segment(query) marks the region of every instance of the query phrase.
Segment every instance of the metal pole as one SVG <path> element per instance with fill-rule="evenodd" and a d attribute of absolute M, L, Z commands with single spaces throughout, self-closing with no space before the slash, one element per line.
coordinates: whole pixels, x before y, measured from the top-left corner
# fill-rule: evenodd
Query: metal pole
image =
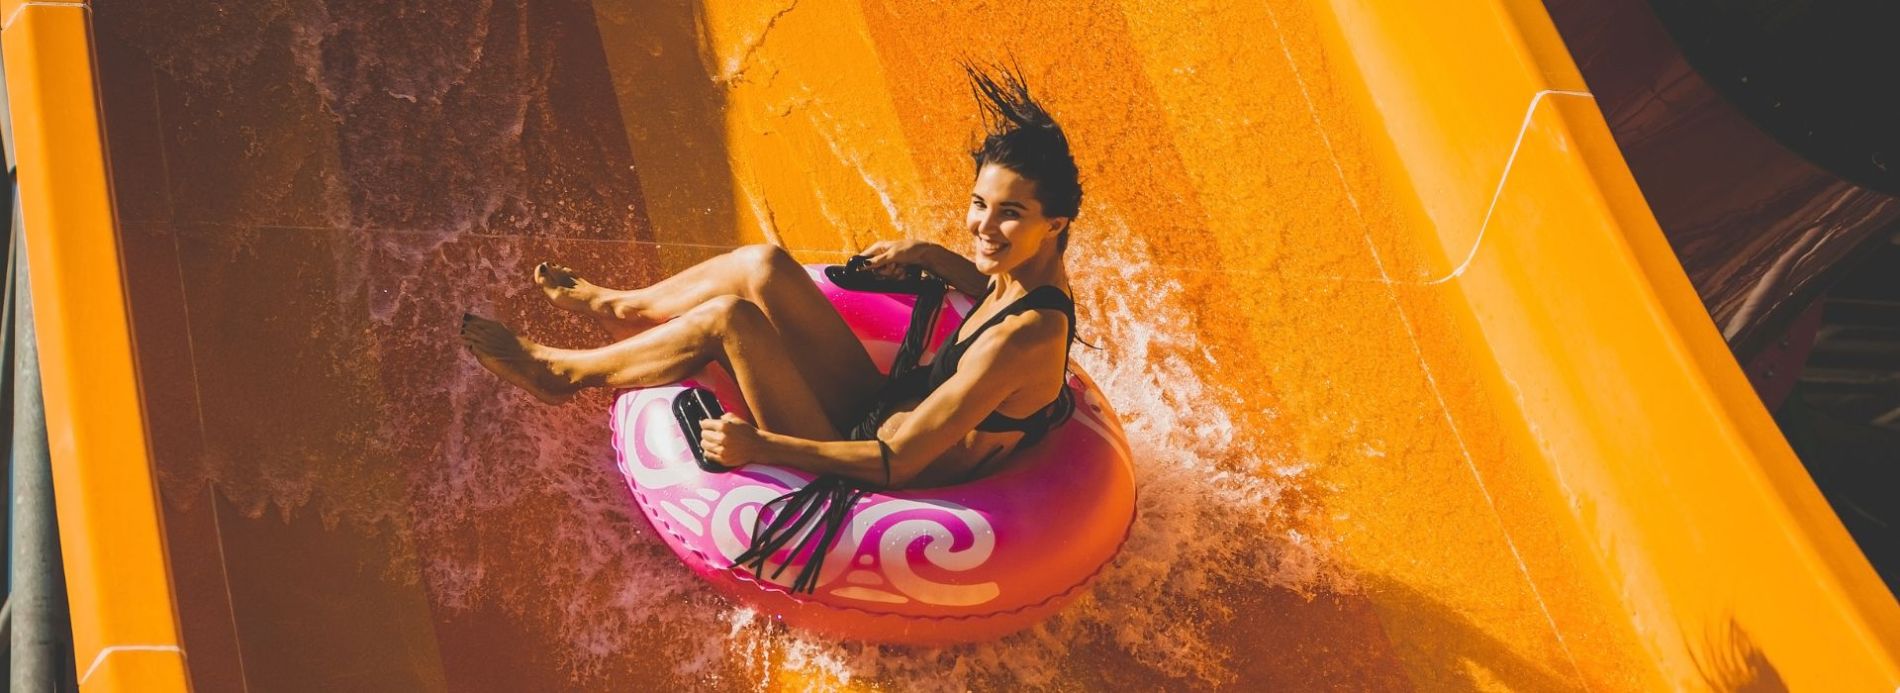
<path fill-rule="evenodd" d="M 18 246 L 18 225 L 13 223 L 9 240 L 4 280 L 4 299 L 0 301 L 0 365 L 0 394 L 0 402 L 5 402 L 10 407 L 14 397 L 13 392 L 15 276 Z M 0 540 L 5 558 L 4 574 L 7 585 L 7 601 L 4 609 L 0 609 L 0 643 L 6 643 L 5 647 L 0 647 L 0 670 L 11 672 L 13 543 L 12 530 L 15 514 L 10 446 L 5 475 L 0 475 L 0 489 L 4 491 L 5 519 L 0 525 Z M 8 409 L 5 429 L 0 431 L 0 436 L 11 443 L 14 423 L 12 409 Z M 8 208 L 13 210 L 10 193 Z"/>
<path fill-rule="evenodd" d="M 11 455 L 15 517 L 13 527 L 12 626 L 9 685 L 12 693 L 42 693 L 55 690 L 62 668 L 59 661 L 64 617 L 58 593 L 61 583 L 50 459 L 48 450 L 27 262 L 21 261 L 15 266 L 14 309 L 14 410 Z M 14 251 L 21 260 L 25 259 L 24 238 L 15 229 Z"/>
<path fill-rule="evenodd" d="M 10 234 L 4 278 L 4 299 L 0 301 L 0 365 L 0 392 L 0 405 L 11 407 L 14 398 L 13 391 L 14 336 L 15 274 L 18 245 Z M 0 474 L 0 495 L 4 496 L 5 514 L 4 521 L 0 521 L 0 554 L 7 558 L 4 574 L 9 596 L 11 592 L 12 525 L 14 514 L 12 495 L 12 475 L 10 461 L 5 474 Z M 12 410 L 8 409 L 4 426 L 0 426 L 0 438 L 11 442 L 13 423 Z M 12 177 L 10 172 L 8 190 L 8 209 L 13 210 L 14 187 L 11 183 Z M 10 635 L 0 638 L 0 642 L 10 643 Z M 17 224 L 12 227 L 17 236 Z"/>

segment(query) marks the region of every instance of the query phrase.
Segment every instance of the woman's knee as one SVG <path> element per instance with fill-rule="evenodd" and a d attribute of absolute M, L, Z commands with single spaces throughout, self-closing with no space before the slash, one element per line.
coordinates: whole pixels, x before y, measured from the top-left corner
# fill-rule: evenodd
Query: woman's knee
<path fill-rule="evenodd" d="M 752 244 L 731 251 L 747 287 L 756 291 L 770 284 L 778 278 L 794 273 L 802 275 L 804 270 L 786 249 L 772 244 Z"/>
<path fill-rule="evenodd" d="M 723 339 L 768 323 L 764 312 L 756 303 L 741 296 L 728 294 L 714 297 L 703 302 L 688 315 L 712 337 Z"/>

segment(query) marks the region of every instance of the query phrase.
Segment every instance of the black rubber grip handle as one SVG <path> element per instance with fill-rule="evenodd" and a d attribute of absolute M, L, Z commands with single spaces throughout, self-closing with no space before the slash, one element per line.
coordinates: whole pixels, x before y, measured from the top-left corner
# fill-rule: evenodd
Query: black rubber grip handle
<path fill-rule="evenodd" d="M 908 267 L 900 277 L 887 277 L 869 268 L 867 256 L 852 256 L 845 265 L 826 267 L 824 271 L 827 277 L 834 285 L 847 290 L 880 293 L 919 294 L 933 287 L 943 287 L 942 280 L 926 275 L 920 268 Z"/>
<path fill-rule="evenodd" d="M 710 473 L 724 473 L 733 469 L 711 461 L 706 458 L 701 442 L 703 432 L 699 425 L 702 420 L 720 418 L 725 412 L 712 392 L 704 388 L 689 388 L 676 396 L 672 408 L 677 421 L 686 437 L 697 464 L 703 470 Z"/>

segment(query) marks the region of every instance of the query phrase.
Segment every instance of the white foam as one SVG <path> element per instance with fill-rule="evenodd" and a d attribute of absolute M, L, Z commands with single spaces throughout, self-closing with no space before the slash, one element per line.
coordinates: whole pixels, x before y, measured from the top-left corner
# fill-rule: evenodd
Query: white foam
<path fill-rule="evenodd" d="M 1280 499 L 1307 483 L 1304 461 L 1264 458 L 1230 413 L 1244 404 L 1238 394 L 1200 375 L 1210 361 L 1194 330 L 1181 288 L 1147 263 L 1148 252 L 1101 215 L 1092 223 L 1112 227 L 1070 250 L 1083 336 L 1104 349 L 1076 348 L 1075 361 L 1097 381 L 1122 417 L 1139 483 L 1139 516 L 1121 555 L 1100 575 L 1091 595 L 1029 631 L 986 644 L 918 651 L 837 642 L 803 635 L 717 597 L 687 571 L 639 517 L 614 463 L 604 416 L 576 416 L 575 411 L 608 411 L 605 392 L 562 407 L 546 407 L 510 390 L 464 358 L 427 392 L 393 397 L 386 433 L 400 450 L 426 450 L 405 464 L 407 496 L 329 500 L 353 521 L 402 516 L 394 565 L 423 581 L 439 607 L 492 607 L 549 630 L 568 674 L 582 679 L 612 669 L 632 652 L 660 652 L 674 679 L 766 687 L 781 676 L 781 667 L 820 672 L 838 680 L 885 683 L 910 690 L 1051 685 L 1073 672 L 1079 657 L 1111 656 L 1163 678 L 1201 687 L 1231 682 L 1235 645 L 1211 636 L 1235 617 L 1222 596 L 1237 591 L 1280 589 L 1306 593 L 1329 586 L 1324 546 L 1299 533 Z M 500 286 L 522 283 L 499 264 L 475 263 L 440 293 L 403 292 L 374 315 L 395 349 L 441 349 L 444 360 L 461 358 L 421 321 L 442 320 Z M 277 503 L 296 505 L 336 481 L 306 478 L 272 488 Z M 423 430 L 398 410 L 427 401 L 448 409 L 448 426 Z M 432 239 L 420 239 L 387 252 L 413 252 L 416 267 L 441 266 L 444 247 Z"/>
<path fill-rule="evenodd" d="M 337 377 L 366 379 L 361 406 L 375 425 L 334 434 L 361 457 L 339 461 L 281 444 L 242 460 L 203 460 L 203 469 L 165 469 L 169 499 L 202 496 L 169 491 L 209 480 L 250 515 L 316 506 L 329 524 L 382 533 L 392 547 L 386 570 L 394 580 L 419 580 L 439 609 L 483 606 L 552 635 L 547 647 L 577 681 L 613 668 L 638 651 L 672 664 L 660 677 L 718 687 L 770 687 L 787 667 L 910 690 L 1049 686 L 1080 666 L 1076 659 L 1106 654 L 1186 685 L 1230 683 L 1235 646 L 1210 635 L 1234 616 L 1222 595 L 1244 590 L 1318 590 L 1332 583 L 1324 544 L 1299 533 L 1283 499 L 1310 484 L 1304 460 L 1268 459 L 1229 413 L 1246 404 L 1240 395 L 1200 375 L 1212 359 L 1190 320 L 1191 302 L 1150 260 L 1154 256 L 1111 212 L 1092 208 L 1069 255 L 1086 338 L 1106 348 L 1074 353 L 1121 414 L 1140 487 L 1139 517 L 1124 549 L 1087 596 L 1039 626 L 995 642 L 922 652 L 838 642 L 788 632 L 771 618 L 716 597 L 662 545 L 636 509 L 615 464 L 606 426 L 607 393 L 591 393 L 564 407 L 546 407 L 499 382 L 462 353 L 453 331 L 464 309 L 495 317 L 498 298 L 525 292 L 529 242 L 477 235 L 504 208 L 535 218 L 555 213 L 554 225 L 580 223 L 524 175 L 521 135 L 529 105 L 547 97 L 546 75 L 527 74 L 516 91 L 494 95 L 494 117 L 455 125 L 471 148 L 455 152 L 478 184 L 455 202 L 442 231 L 351 231 L 335 246 L 336 315 L 304 316 L 313 335 L 370 349 L 327 355 Z M 179 41 L 156 61 L 168 75 L 208 94 L 237 83 L 276 36 L 263 27 L 288 24 L 292 63 L 338 123 L 391 108 L 413 109 L 416 128 L 448 127 L 424 118 L 476 73 L 490 32 L 526 34 L 524 26 L 487 26 L 483 10 L 472 25 L 445 25 L 432 46 L 363 47 L 349 69 L 325 63 L 337 37 L 373 36 L 374 11 L 263 3 L 242 23 L 221 23 L 214 41 Z M 840 148 L 842 124 L 814 108 L 813 126 L 835 158 L 858 173 L 897 232 L 910 233 L 904 204 L 922 195 L 876 175 L 868 153 Z M 339 171 L 354 189 L 375 191 L 386 169 L 401 170 L 399 142 L 339 126 Z M 402 201 L 349 199 L 342 182 L 325 178 L 323 210 L 331 224 L 356 228 L 359 216 L 401 206 Z M 543 311 L 525 325 L 533 336 L 579 344 L 581 323 Z M 237 231 L 192 251 L 246 261 L 254 238 Z M 333 339 L 351 331 L 370 333 L 360 341 Z M 335 450 L 337 441 L 318 441 L 311 449 Z"/>

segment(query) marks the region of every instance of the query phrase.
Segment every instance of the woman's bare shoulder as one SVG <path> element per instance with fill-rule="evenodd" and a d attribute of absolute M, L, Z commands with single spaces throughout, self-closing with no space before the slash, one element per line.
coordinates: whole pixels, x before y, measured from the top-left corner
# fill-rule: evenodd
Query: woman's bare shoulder
<path fill-rule="evenodd" d="M 1035 362 L 1057 357 L 1066 358 L 1067 337 L 1069 328 L 1067 315 L 1053 309 L 1035 309 L 1007 316 L 984 334 L 972 347 L 972 352 L 986 352 L 992 358 L 1003 357 L 1012 362 Z"/>

